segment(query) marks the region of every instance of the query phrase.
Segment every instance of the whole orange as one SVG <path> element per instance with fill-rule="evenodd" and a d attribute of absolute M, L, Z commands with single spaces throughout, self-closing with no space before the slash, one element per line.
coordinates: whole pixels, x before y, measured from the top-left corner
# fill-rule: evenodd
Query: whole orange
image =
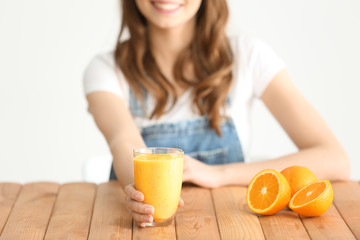
<path fill-rule="evenodd" d="M 287 168 L 281 171 L 281 172 L 288 182 L 290 186 L 291 192 L 291 196 L 292 196 L 299 190 L 305 186 L 313 182 L 317 181 L 317 178 L 313 172 L 309 169 L 305 167 L 299 166 L 291 166 Z"/>

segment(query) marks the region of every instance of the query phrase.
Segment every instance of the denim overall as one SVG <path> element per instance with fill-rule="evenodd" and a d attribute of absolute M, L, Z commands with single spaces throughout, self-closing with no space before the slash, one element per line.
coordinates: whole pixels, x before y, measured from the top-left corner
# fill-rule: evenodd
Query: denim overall
<path fill-rule="evenodd" d="M 209 122 L 207 116 L 203 116 L 198 118 L 186 121 L 182 121 L 174 123 L 161 123 L 142 128 L 141 133 L 147 147 L 164 147 L 179 148 L 184 150 L 184 153 L 200 161 L 211 165 L 232 163 L 237 162 L 243 162 L 244 158 L 240 142 L 233 121 L 230 119 L 223 119 L 221 126 L 221 137 L 219 137 L 214 129 L 210 128 Z M 130 111 L 134 117 L 145 117 L 146 114 L 140 102 L 130 90 L 129 103 Z M 110 180 L 117 179 L 112 165 L 110 177 Z M 146 92 L 145 97 L 145 101 L 146 109 L 148 109 L 148 97 Z M 230 104 L 230 97 L 228 97 L 227 104 Z"/>

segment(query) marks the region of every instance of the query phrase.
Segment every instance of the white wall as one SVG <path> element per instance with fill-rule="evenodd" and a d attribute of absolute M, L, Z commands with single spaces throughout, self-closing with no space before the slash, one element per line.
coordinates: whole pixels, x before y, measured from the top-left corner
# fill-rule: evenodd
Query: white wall
<path fill-rule="evenodd" d="M 65 1 L 15 0 L 0 0 L 0 181 L 10 181 L 23 182 L 45 180 L 64 182 L 82 180 L 82 166 L 89 157 L 108 153 L 107 145 L 96 127 L 91 117 L 86 111 L 86 103 L 82 90 L 82 73 L 88 62 L 94 54 L 109 50 L 114 46 L 119 26 L 118 5 L 116 0 L 101 1 L 89 0 Z M 347 151 L 352 161 L 352 179 L 360 179 L 360 153 L 358 143 L 360 115 L 357 104 L 360 100 L 357 92 L 360 87 L 359 61 L 360 51 L 360 17 L 358 13 L 360 6 L 359 0 L 348 0 L 288 1 L 282 0 L 268 1 L 264 0 L 248 1 L 227 0 L 231 7 L 231 19 L 230 32 L 245 32 L 265 40 L 285 60 L 296 85 L 327 121 Z M 261 104 L 257 103 L 254 110 L 254 138 L 251 152 L 255 156 L 276 156 L 294 151 L 294 146 L 271 116 Z"/>
<path fill-rule="evenodd" d="M 83 70 L 95 53 L 111 49 L 116 39 L 119 23 L 117 1 L 76 0 L 52 1 L 31 0 L 11 0 L 7 1 L 1 0 L 0 5 L 0 142 L 0 181 L 35 181 L 39 180 L 68 181 L 75 181 L 82 180 L 82 166 L 85 160 L 92 155 L 101 154 L 107 150 L 105 142 L 95 126 L 91 117 L 86 111 L 86 103 L 82 88 L 82 78 Z"/>
<path fill-rule="evenodd" d="M 360 16 L 358 12 L 360 8 L 360 0 L 318 0 L 288 1 L 282 0 L 268 1 L 264 0 L 246 1 L 230 0 L 232 12 L 231 21 L 231 30 L 235 32 L 241 30 L 265 40 L 285 61 L 295 84 L 305 96 L 315 107 L 325 119 L 348 153 L 352 162 L 352 179 L 360 179 L 360 156 L 358 135 L 360 137 L 360 112 L 359 108 L 360 98 L 359 92 L 360 86 L 359 60 L 360 52 Z M 255 106 L 253 115 L 254 123 L 254 136 L 252 150 L 254 156 L 276 156 L 294 151 L 295 148 L 286 135 L 261 103 Z"/>

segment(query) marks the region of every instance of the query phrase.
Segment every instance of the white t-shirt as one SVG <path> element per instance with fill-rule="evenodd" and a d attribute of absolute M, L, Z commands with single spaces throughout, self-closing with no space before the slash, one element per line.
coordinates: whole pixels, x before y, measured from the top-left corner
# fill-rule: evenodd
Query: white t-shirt
<path fill-rule="evenodd" d="M 234 56 L 233 75 L 233 84 L 230 91 L 231 100 L 230 104 L 227 104 L 226 114 L 233 119 L 241 143 L 244 156 L 246 161 L 248 157 L 250 137 L 250 110 L 253 100 L 261 97 L 268 84 L 278 72 L 284 68 L 285 64 L 268 45 L 261 41 L 256 39 L 244 36 L 229 37 Z M 86 95 L 98 91 L 105 91 L 113 93 L 123 99 L 129 107 L 129 87 L 121 70 L 116 67 L 113 56 L 113 52 L 96 55 L 89 64 L 84 75 L 84 90 Z M 199 117 L 198 113 L 193 111 L 191 90 L 187 90 L 178 100 L 173 108 L 168 112 L 158 119 L 149 119 L 138 117 L 134 118 L 138 129 L 158 123 L 172 123 L 185 120 L 190 120 Z M 148 112 L 152 112 L 154 105 L 154 99 L 149 95 L 149 107 Z"/>

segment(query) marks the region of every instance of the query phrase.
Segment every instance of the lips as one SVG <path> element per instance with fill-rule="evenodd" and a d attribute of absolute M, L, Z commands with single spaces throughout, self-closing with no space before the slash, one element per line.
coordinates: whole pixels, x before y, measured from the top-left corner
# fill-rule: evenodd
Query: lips
<path fill-rule="evenodd" d="M 182 5 L 182 4 L 174 2 L 162 1 L 152 1 L 152 5 L 153 5 L 155 9 L 162 13 L 173 13 L 177 11 Z"/>

